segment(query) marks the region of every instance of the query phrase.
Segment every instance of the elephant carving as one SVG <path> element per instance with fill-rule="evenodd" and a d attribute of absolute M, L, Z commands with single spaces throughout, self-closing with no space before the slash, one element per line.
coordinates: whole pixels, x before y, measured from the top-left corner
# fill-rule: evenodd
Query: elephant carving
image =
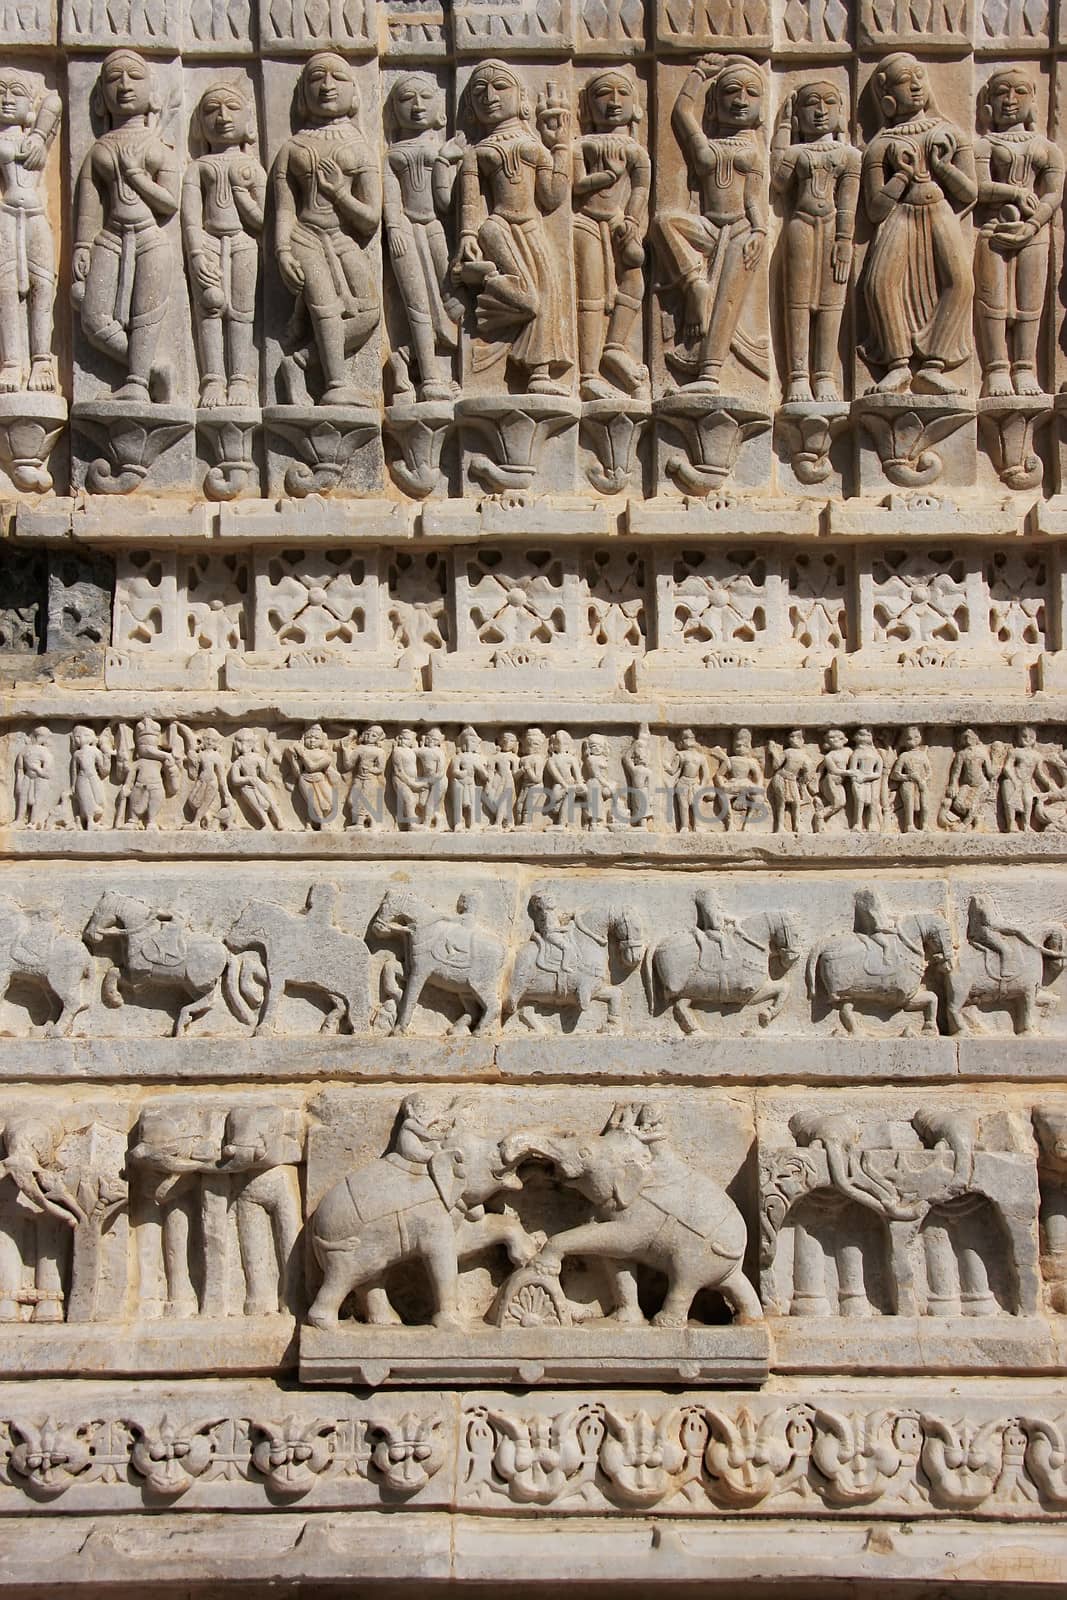
<path fill-rule="evenodd" d="M 659 1111 L 651 1105 L 616 1105 L 600 1137 L 586 1138 L 533 1131 L 519 1132 L 503 1141 L 502 1154 L 509 1170 L 528 1160 L 549 1162 L 561 1179 L 593 1204 L 594 1219 L 548 1238 L 532 1265 L 548 1279 L 557 1279 L 564 1260 L 570 1256 L 602 1257 L 614 1264 L 614 1319 L 624 1322 L 643 1322 L 631 1267 L 644 1264 L 666 1275 L 668 1287 L 663 1305 L 653 1319 L 658 1327 L 686 1327 L 695 1297 L 703 1287 L 720 1291 L 741 1321 L 763 1319 L 761 1303 L 741 1268 L 748 1234 L 744 1218 L 722 1187 L 694 1168 L 671 1148 Z"/>
<path fill-rule="evenodd" d="M 458 1129 L 462 1111 L 455 1102 L 435 1117 L 420 1095 L 406 1099 L 392 1150 L 354 1172 L 325 1192 L 309 1223 L 313 1251 L 324 1278 L 308 1313 L 308 1322 L 321 1329 L 336 1328 L 344 1299 L 354 1292 L 362 1320 L 378 1325 L 400 1323 L 382 1280 L 387 1270 L 399 1262 L 420 1259 L 429 1277 L 434 1306 L 432 1321 L 437 1328 L 459 1326 L 458 1261 L 495 1244 L 503 1244 L 513 1264 L 526 1264 L 536 1253 L 538 1243 L 512 1215 L 486 1210 L 486 1203 L 499 1193 L 522 1187 L 499 1142 Z"/>

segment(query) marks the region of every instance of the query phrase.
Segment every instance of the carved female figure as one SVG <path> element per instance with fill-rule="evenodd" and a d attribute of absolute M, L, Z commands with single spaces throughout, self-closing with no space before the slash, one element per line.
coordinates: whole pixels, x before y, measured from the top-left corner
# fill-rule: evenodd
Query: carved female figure
<path fill-rule="evenodd" d="M 449 793 L 452 825 L 455 830 L 469 830 L 480 826 L 482 809 L 481 798 L 484 785 L 488 778 L 488 769 L 481 755 L 481 740 L 473 727 L 464 727 L 457 737 L 455 751 L 449 766 Z"/>
<path fill-rule="evenodd" d="M 585 399 L 613 398 L 619 390 L 632 395 L 648 391 L 649 371 L 630 354 L 629 343 L 643 301 L 643 266 L 651 172 L 651 158 L 632 132 L 642 116 L 632 79 L 618 67 L 594 74 L 582 91 L 581 106 L 586 130 L 575 143 L 573 185 L 575 266 L 578 294 L 577 322 L 581 396 Z"/>
<path fill-rule="evenodd" d="M 977 829 L 981 819 L 981 812 L 995 774 L 989 751 L 974 728 L 964 727 L 958 737 L 957 748 L 950 767 L 945 792 L 939 812 L 939 822 L 943 827 Z"/>
<path fill-rule="evenodd" d="M 24 74 L 13 68 L 0 72 L 0 394 L 22 391 L 57 392 L 58 382 L 51 348 L 56 277 L 53 235 L 40 189 L 40 176 L 60 126 L 62 103 L 56 92 L 37 93 Z"/>
<path fill-rule="evenodd" d="M 723 366 L 730 351 L 761 376 L 767 377 L 765 344 L 741 330 L 741 316 L 765 247 L 768 221 L 764 197 L 765 161 L 759 134 L 763 118 L 764 84 L 760 69 L 745 57 L 712 55 L 697 63 L 686 77 L 672 113 L 672 125 L 699 191 L 699 215 L 686 211 L 659 211 L 653 221 L 653 233 L 667 273 L 667 287 L 680 291 L 683 301 L 682 331 L 685 348 L 667 355 L 669 363 L 687 379 L 686 388 L 718 394 Z"/>
<path fill-rule="evenodd" d="M 515 818 L 517 774 L 520 766 L 519 743 L 517 736 L 512 731 L 503 731 L 498 735 L 496 748 L 486 763 L 487 779 L 483 797 L 483 809 L 492 825 L 507 831 L 513 827 Z"/>
<path fill-rule="evenodd" d="M 384 179 L 384 220 L 390 263 L 408 321 L 411 347 L 395 352 L 397 394 L 412 395 L 411 367 L 418 371 L 418 398 L 425 401 L 451 400 L 459 391 L 451 376 L 449 354 L 456 348 L 463 304 L 450 290 L 448 246 L 441 218 L 449 212 L 461 149 L 457 143 L 442 139 L 445 117 L 443 93 L 433 79 L 424 74 L 408 74 L 394 84 L 387 101 L 388 148 Z"/>
<path fill-rule="evenodd" d="M 932 780 L 932 766 L 921 728 L 913 725 L 904 728 L 900 738 L 900 748 L 889 774 L 889 786 L 896 791 L 899 800 L 901 831 L 926 831 L 930 821 L 930 788 Z"/>
<path fill-rule="evenodd" d="M 321 404 L 353 405 L 364 399 L 348 381 L 345 361 L 362 347 L 380 320 L 380 297 L 366 249 L 380 223 L 382 208 L 381 178 L 375 157 L 358 124 L 359 98 L 354 71 L 342 57 L 329 51 L 311 55 L 300 74 L 295 98 L 300 130 L 284 143 L 272 167 L 271 182 L 275 206 L 275 239 L 280 273 L 287 288 L 297 297 L 290 333 L 295 344 L 303 343 L 304 314 L 310 321 L 324 382 Z M 295 357 L 297 366 L 307 357 Z"/>
<path fill-rule="evenodd" d="M 158 117 L 162 104 L 152 69 L 137 52 L 124 49 L 111 52 L 102 63 L 93 103 L 106 116 L 110 127 L 92 144 L 81 169 L 75 196 L 71 299 L 80 315 L 83 332 L 90 343 L 127 369 L 127 379 L 116 392 L 118 398 L 147 401 L 151 379 L 160 393 L 151 398 L 167 398 L 169 368 L 153 365 L 171 286 L 174 255 L 163 226 L 179 209 L 179 177 L 175 151 L 159 132 Z"/>
<path fill-rule="evenodd" d="M 1056 146 L 1035 130 L 1036 85 L 1030 70 L 1019 64 L 996 71 L 987 82 L 980 101 L 980 114 L 989 130 L 976 146 L 978 201 L 985 214 L 976 243 L 975 261 L 977 341 L 983 374 L 982 396 L 1034 395 L 1042 393 L 1037 373 L 1037 344 L 1048 273 L 1051 219 L 1064 200 L 1064 158 Z"/>
<path fill-rule="evenodd" d="M 182 189 L 181 220 L 198 334 L 201 372 L 200 402 L 203 407 L 252 406 L 258 402 L 257 363 L 252 339 L 259 264 L 259 237 L 263 228 L 266 175 L 254 152 L 255 132 L 253 108 L 239 86 L 220 83 L 209 88 L 201 98 L 193 118 L 193 131 L 207 151 L 187 168 Z"/>
<path fill-rule="evenodd" d="M 846 141 L 843 99 L 833 82 L 818 80 L 804 84 L 786 101 L 771 146 L 771 186 L 789 208 L 784 234 L 783 277 L 788 378 L 785 401 L 837 400 L 841 397 L 836 379 L 837 345 L 852 257 L 861 165 L 860 153 Z"/>
<path fill-rule="evenodd" d="M 452 276 L 476 290 L 476 325 L 488 348 L 473 359 L 475 370 L 493 365 L 505 354 L 525 376 L 527 393 L 568 393 L 557 377 L 572 366 L 566 340 L 566 314 L 560 270 L 542 219 L 566 200 L 571 183 L 571 153 L 567 132 L 569 111 L 551 85 L 537 105 L 537 132 L 533 128 L 528 94 L 520 78 L 505 62 L 490 60 L 477 65 L 469 80 L 463 99 L 475 131 L 474 142 L 465 150 L 460 171 L 460 236 Z"/>
<path fill-rule="evenodd" d="M 860 352 L 870 365 L 887 369 L 875 386 L 875 392 L 960 393 L 959 384 L 945 373 L 960 366 L 970 354 L 969 329 L 973 280 L 957 211 L 972 207 L 977 196 L 973 149 L 965 133 L 941 115 L 934 102 L 925 66 L 908 53 L 896 52 L 885 59 L 874 74 L 874 89 L 885 123 L 863 155 L 862 180 L 866 210 L 875 230 L 861 276 L 870 331 Z M 913 377 L 911 361 L 919 363 Z"/>

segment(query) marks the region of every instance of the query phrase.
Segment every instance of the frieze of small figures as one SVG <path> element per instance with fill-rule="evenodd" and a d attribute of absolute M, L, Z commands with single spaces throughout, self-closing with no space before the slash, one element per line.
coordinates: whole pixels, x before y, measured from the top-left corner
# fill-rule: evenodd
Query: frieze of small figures
<path fill-rule="evenodd" d="M 1027 724 L 1003 728 L 873 728 L 693 730 L 572 731 L 534 726 L 481 732 L 472 726 L 262 726 L 195 725 L 145 716 L 133 722 L 46 724 L 11 729 L 6 736 L 11 823 L 27 832 L 121 830 L 400 833 L 616 832 L 702 834 L 1055 834 L 1067 828 L 1067 757 L 1057 728 Z"/>

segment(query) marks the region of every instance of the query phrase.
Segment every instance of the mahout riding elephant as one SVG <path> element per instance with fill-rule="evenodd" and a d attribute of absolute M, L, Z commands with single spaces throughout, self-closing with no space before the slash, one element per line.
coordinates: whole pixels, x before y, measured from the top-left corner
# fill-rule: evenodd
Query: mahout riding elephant
<path fill-rule="evenodd" d="M 369 997 L 368 988 L 369 954 L 363 940 L 338 928 L 332 920 L 337 888 L 330 884 L 312 885 L 303 911 L 294 913 L 270 901 L 254 900 L 246 905 L 225 936 L 225 944 L 234 954 L 257 953 L 265 978 L 256 1010 L 253 1034 L 274 1032 L 280 1004 L 286 992 L 302 990 L 324 995 L 331 1004 L 319 1031 L 336 1034 L 344 1024 L 351 1033 L 365 1032 L 368 1022 Z M 244 965 L 226 981 L 226 1001 L 238 1016 L 252 997 L 249 992 L 251 976 Z M 231 994 L 231 980 L 236 975 L 242 989 Z"/>
<path fill-rule="evenodd" d="M 823 997 L 828 1007 L 838 1009 L 841 1026 L 848 1035 L 862 1031 L 855 1010 L 858 1002 L 923 1014 L 922 1033 L 936 1036 L 939 995 L 927 982 L 928 969 L 942 975 L 949 973 L 954 959 L 954 947 L 947 921 L 936 913 L 918 912 L 887 915 L 874 891 L 857 891 L 855 931 L 834 936 L 812 947 L 806 965 L 807 992 L 812 1000 Z"/>
<path fill-rule="evenodd" d="M 171 1035 L 180 1037 L 193 1022 L 209 1012 L 221 992 L 230 997 L 240 994 L 251 979 L 238 968 L 247 958 L 235 956 L 217 936 L 188 929 L 175 913 L 154 908 L 138 898 L 115 891 L 104 892 L 83 931 L 83 941 L 92 951 L 107 953 L 108 945 L 117 946 L 120 959 L 111 963 L 103 980 L 102 997 L 105 1004 L 116 1009 L 125 1003 L 123 987 L 136 991 L 149 986 L 175 990 L 186 997 L 176 1016 Z M 248 1008 L 238 1013 L 241 1021 L 249 1022 L 254 1014 Z"/>
<path fill-rule="evenodd" d="M 93 973 L 93 962 L 80 939 L 63 931 L 52 917 L 42 912 L 26 910 L 4 897 L 0 902 L 0 1000 L 4 997 L 13 979 L 27 980 L 59 1005 L 59 1015 L 47 1024 L 46 1033 L 56 1036 L 70 1036 L 78 1017 L 89 1005 L 88 985 Z"/>
<path fill-rule="evenodd" d="M 452 1029 L 457 1032 L 469 1025 L 474 1033 L 487 1033 L 500 1022 L 502 977 L 507 953 L 506 943 L 475 920 L 476 898 L 468 894 L 460 895 L 456 913 L 442 913 L 407 891 L 390 891 L 385 895 L 367 930 L 372 939 L 400 940 L 405 949 L 403 986 L 392 1033 L 407 1033 L 416 1007 L 427 986 L 472 999 L 481 1010 L 475 1019 L 468 1012 Z"/>
<path fill-rule="evenodd" d="M 400 1323 L 382 1281 L 389 1268 L 402 1261 L 420 1258 L 429 1277 L 434 1305 L 433 1322 L 436 1327 L 458 1327 L 458 1262 L 497 1243 L 504 1245 L 513 1264 L 523 1265 L 534 1257 L 538 1243 L 513 1216 L 484 1209 L 496 1194 L 522 1187 L 499 1141 L 456 1128 L 457 1106 L 428 1128 L 416 1096 L 405 1103 L 405 1117 L 392 1150 L 336 1183 L 322 1198 L 309 1222 L 312 1248 L 325 1277 L 308 1312 L 308 1322 L 325 1330 L 336 1326 L 344 1299 L 355 1291 L 364 1320 L 377 1325 Z"/>
<path fill-rule="evenodd" d="M 708 896 L 698 896 L 698 927 L 672 934 L 647 952 L 641 969 L 650 1013 L 655 1015 L 662 1004 L 671 1005 L 678 1025 L 687 1035 L 701 1031 L 692 1002 L 714 1005 L 758 1006 L 757 1021 L 764 1028 L 777 1016 L 790 992 L 789 974 L 801 955 L 799 932 L 792 918 L 781 912 L 761 913 L 741 921 L 718 916 L 711 922 L 701 906 Z M 772 965 L 777 964 L 780 976 L 772 977 Z"/>
<path fill-rule="evenodd" d="M 553 896 L 543 892 L 532 896 L 529 905 L 534 931 L 516 957 L 502 1012 L 505 1021 L 514 1013 L 530 1030 L 541 1031 L 531 1005 L 538 1003 L 562 1009 L 576 1008 L 581 1020 L 595 1000 L 606 1005 L 606 1018 L 598 1032 L 614 1028 L 620 1023 L 621 988 L 611 978 L 613 948 L 626 975 L 639 967 L 646 951 L 646 938 L 640 916 L 630 907 L 613 905 L 601 910 L 560 911 Z"/>
<path fill-rule="evenodd" d="M 695 1297 L 703 1287 L 721 1292 L 741 1320 L 763 1319 L 762 1305 L 741 1267 L 748 1240 L 745 1219 L 722 1187 L 671 1149 L 658 1109 L 646 1104 L 616 1105 L 601 1135 L 592 1138 L 531 1130 L 519 1132 L 503 1140 L 502 1155 L 509 1169 L 532 1159 L 549 1162 L 561 1179 L 593 1203 L 594 1220 L 549 1237 L 533 1264 L 547 1276 L 557 1276 L 567 1256 L 602 1257 L 616 1264 L 614 1317 L 619 1321 L 642 1322 L 630 1265 L 643 1264 L 665 1273 L 668 1285 L 664 1304 L 653 1319 L 657 1326 L 685 1327 Z"/>

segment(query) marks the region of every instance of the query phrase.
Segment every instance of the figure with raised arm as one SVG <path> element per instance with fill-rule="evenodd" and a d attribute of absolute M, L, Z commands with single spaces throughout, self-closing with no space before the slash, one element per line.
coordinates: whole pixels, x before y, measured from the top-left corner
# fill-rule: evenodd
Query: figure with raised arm
<path fill-rule="evenodd" d="M 741 318 L 766 246 L 768 216 L 764 192 L 766 163 L 759 130 L 763 123 L 765 86 L 760 68 L 746 57 L 712 55 L 698 62 L 686 77 L 672 112 L 672 124 L 699 195 L 699 212 L 668 210 L 656 212 L 652 230 L 666 275 L 665 287 L 682 295 L 683 348 L 668 355 L 668 363 L 682 375 L 687 389 L 716 395 L 721 389 L 722 368 L 730 352 L 764 379 L 768 373 L 766 341 L 745 332 Z"/>
<path fill-rule="evenodd" d="M 502 61 L 488 60 L 474 68 L 464 94 L 464 103 L 475 137 L 464 152 L 460 172 L 460 234 L 452 277 L 476 291 L 476 329 L 488 348 L 472 357 L 475 372 L 497 363 L 504 354 L 523 375 L 527 393 L 555 395 L 570 392 L 562 377 L 572 365 L 567 338 L 567 314 L 560 266 L 543 220 L 562 205 L 570 192 L 572 159 L 568 108 L 551 83 L 538 101 L 535 129 L 528 91 L 515 70 Z"/>
<path fill-rule="evenodd" d="M 786 205 L 783 276 L 788 377 L 785 401 L 840 400 L 837 378 L 837 346 L 852 258 L 861 165 L 860 154 L 847 140 L 843 99 L 836 85 L 824 79 L 805 83 L 786 100 L 771 145 L 771 187 Z"/>

